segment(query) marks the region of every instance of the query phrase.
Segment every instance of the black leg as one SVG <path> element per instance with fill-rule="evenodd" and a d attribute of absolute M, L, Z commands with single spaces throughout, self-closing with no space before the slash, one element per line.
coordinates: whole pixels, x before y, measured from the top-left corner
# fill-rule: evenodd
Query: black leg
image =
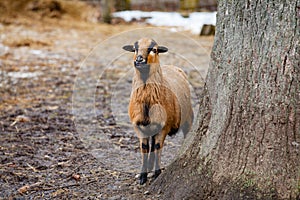
<path fill-rule="evenodd" d="M 145 183 L 146 181 L 147 183 L 147 178 L 148 170 L 147 172 L 148 166 L 148 162 L 149 146 L 149 140 L 146 138 L 142 138 L 144 139 L 140 139 L 140 146 L 142 157 L 142 167 L 140 177 L 140 183 L 141 185 Z"/>
<path fill-rule="evenodd" d="M 161 160 L 161 145 L 158 143 L 157 142 L 154 146 L 155 150 L 155 167 L 154 176 L 153 174 L 152 178 L 155 179 L 161 174 L 160 164 Z"/>
<path fill-rule="evenodd" d="M 142 172 L 140 175 L 140 185 L 142 185 L 147 182 L 147 177 L 148 173 L 146 172 Z"/>
<path fill-rule="evenodd" d="M 155 169 L 154 174 L 152 177 L 154 179 L 158 177 L 161 173 L 161 155 L 165 138 L 167 134 L 167 131 L 165 130 L 161 130 L 163 131 L 157 134 L 152 137 L 151 146 L 151 152 L 152 154 L 154 150 L 154 171 Z"/>
<path fill-rule="evenodd" d="M 155 179 L 161 174 L 161 169 L 157 169 L 157 171 L 156 169 L 152 178 Z"/>
<path fill-rule="evenodd" d="M 148 159 L 148 172 L 152 171 L 153 167 L 154 167 L 155 157 L 155 151 L 154 153 L 155 149 L 155 136 L 152 136 L 151 140 L 151 144 L 150 153 Z"/>

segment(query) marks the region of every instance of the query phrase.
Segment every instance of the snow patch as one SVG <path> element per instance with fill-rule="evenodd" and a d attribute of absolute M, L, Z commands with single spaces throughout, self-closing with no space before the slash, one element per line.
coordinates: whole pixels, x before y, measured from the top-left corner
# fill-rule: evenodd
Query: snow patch
<path fill-rule="evenodd" d="M 42 72 L 23 72 L 20 71 L 16 72 L 11 72 L 7 73 L 8 76 L 14 78 L 33 78 L 39 76 L 43 74 Z"/>
<path fill-rule="evenodd" d="M 43 54 L 43 51 L 39 50 L 30 50 L 30 53 L 35 55 L 39 55 Z"/>
<path fill-rule="evenodd" d="M 113 13 L 113 17 L 119 17 L 123 19 L 127 22 L 134 20 L 132 19 L 140 20 L 145 17 L 145 22 L 152 25 L 157 26 L 174 27 L 170 30 L 175 31 L 179 31 L 186 30 L 191 32 L 194 34 L 200 34 L 203 24 L 216 25 L 216 12 L 194 12 L 189 14 L 189 17 L 185 18 L 180 13 L 176 12 L 159 12 L 155 11 L 151 12 L 135 11 L 123 11 L 121 12 L 117 12 Z M 176 27 L 176 29 L 173 28 Z"/>
<path fill-rule="evenodd" d="M 9 47 L 5 46 L 4 45 L 0 43 L 0 56 L 3 56 L 8 53 L 9 49 Z"/>

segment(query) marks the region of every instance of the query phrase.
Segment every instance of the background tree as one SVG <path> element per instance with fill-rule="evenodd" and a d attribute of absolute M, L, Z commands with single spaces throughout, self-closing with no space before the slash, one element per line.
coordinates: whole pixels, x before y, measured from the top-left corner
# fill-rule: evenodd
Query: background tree
<path fill-rule="evenodd" d="M 115 1 L 113 0 L 102 0 L 101 3 L 101 10 L 102 20 L 105 24 L 106 23 L 110 24 L 112 19 L 112 14 L 111 16 L 112 11 Z"/>
<path fill-rule="evenodd" d="M 218 7 L 218 20 L 214 45 L 211 57 L 211 63 L 203 92 L 203 96 L 200 100 L 201 106 L 198 129 L 190 139 L 191 143 L 189 147 L 151 186 L 151 191 L 160 193 L 162 199 L 220 199 L 299 199 L 300 187 L 300 100 L 299 33 L 300 5 L 299 1 L 289 0 L 285 1 L 279 0 L 262 1 L 256 0 L 220 0 Z"/>

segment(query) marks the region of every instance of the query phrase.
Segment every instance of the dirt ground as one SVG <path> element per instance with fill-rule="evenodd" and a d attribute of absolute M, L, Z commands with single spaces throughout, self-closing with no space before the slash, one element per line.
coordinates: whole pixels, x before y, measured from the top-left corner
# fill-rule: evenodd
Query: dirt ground
<path fill-rule="evenodd" d="M 126 98 L 130 92 L 130 77 L 127 73 L 128 68 L 122 68 L 122 65 L 130 66 L 127 54 L 114 60 L 111 68 L 105 70 L 106 54 L 119 54 L 120 46 L 115 47 L 113 43 L 109 45 L 103 41 L 113 41 L 110 36 L 119 35 L 116 39 L 121 38 L 120 33 L 137 28 L 147 28 L 144 24 L 128 24 L 108 25 L 80 21 L 76 19 L 37 19 L 29 17 L 2 18 L 0 25 L 0 199 L 156 199 L 160 197 L 148 193 L 147 188 L 151 182 L 143 186 L 138 185 L 137 178 L 140 167 L 140 158 L 137 139 L 127 119 L 126 112 Z M 203 77 L 207 71 L 208 56 L 213 42 L 213 37 L 201 37 L 184 34 L 193 39 L 203 47 L 204 53 L 200 55 L 189 49 L 171 35 L 168 39 L 173 42 L 172 49 L 182 49 L 189 54 L 194 54 L 205 63 L 199 70 Z M 173 138 L 167 138 L 163 154 L 163 164 L 166 170 L 168 165 L 176 155 L 182 143 L 183 137 L 179 134 Z M 86 89 L 94 84 L 94 111 L 90 113 L 86 106 L 88 100 L 79 103 L 83 98 L 75 99 L 79 97 L 84 97 Z M 198 82 L 194 86 L 195 94 L 199 94 L 204 79 L 189 72 L 190 82 Z M 174 54 L 160 58 L 166 62 L 176 62 Z M 90 53 L 97 43 L 99 48 L 106 49 L 101 53 Z M 127 41 L 136 41 L 134 34 Z M 97 79 L 96 83 L 88 83 L 89 76 L 91 82 Z M 194 95 L 194 103 L 198 97 Z M 98 54 L 101 59 L 97 59 Z"/>

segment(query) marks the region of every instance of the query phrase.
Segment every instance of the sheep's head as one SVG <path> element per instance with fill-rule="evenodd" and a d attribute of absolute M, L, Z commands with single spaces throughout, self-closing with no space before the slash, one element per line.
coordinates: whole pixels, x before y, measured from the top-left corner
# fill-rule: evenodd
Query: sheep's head
<path fill-rule="evenodd" d="M 158 55 L 159 53 L 163 53 L 168 51 L 168 48 L 162 46 L 158 46 L 156 42 L 152 39 L 146 38 L 142 38 L 134 43 L 134 45 L 129 45 L 123 46 L 123 49 L 130 52 L 134 52 L 134 66 L 139 70 L 144 70 L 148 68 L 151 64 L 155 63 L 159 63 Z"/>

